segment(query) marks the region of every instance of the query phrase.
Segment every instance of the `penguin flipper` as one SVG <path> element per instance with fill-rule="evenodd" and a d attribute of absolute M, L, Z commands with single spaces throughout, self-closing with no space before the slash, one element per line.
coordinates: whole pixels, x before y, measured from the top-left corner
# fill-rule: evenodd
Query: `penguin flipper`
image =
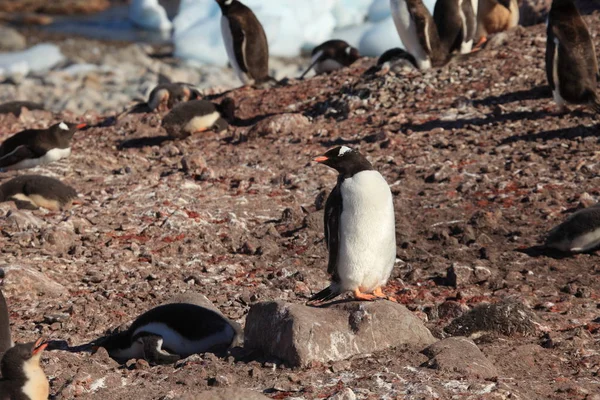
<path fill-rule="evenodd" d="M 178 361 L 181 357 L 176 354 L 172 354 L 162 349 L 163 339 L 160 335 L 146 335 L 137 339 L 142 342 L 143 346 L 144 357 L 148 362 L 159 365 L 162 364 L 170 364 Z"/>
<path fill-rule="evenodd" d="M 328 197 L 326 202 L 324 214 L 324 229 L 325 239 L 329 252 L 328 267 L 327 272 L 332 275 L 334 281 L 339 281 L 339 278 L 337 270 L 337 264 L 339 249 L 339 228 L 342 209 L 342 200 L 340 186 L 338 183 L 334 188 Z"/>
<path fill-rule="evenodd" d="M 331 285 L 312 296 L 307 303 L 311 303 L 317 301 L 322 302 L 332 300 L 341 294 L 341 292 L 338 283 L 332 283 Z"/>
<path fill-rule="evenodd" d="M 247 43 L 248 39 L 243 28 L 243 20 L 235 17 L 236 16 L 229 16 L 229 25 L 232 32 L 233 47 L 235 56 L 239 67 L 243 72 L 248 73 L 247 63 L 243 50 L 243 47 L 247 49 L 251 46 Z"/>
<path fill-rule="evenodd" d="M 31 210 L 38 210 L 39 208 L 37 205 L 32 202 L 24 200 L 20 200 L 13 197 L 9 199 L 9 200 L 13 201 L 18 209 Z"/>
<path fill-rule="evenodd" d="M 319 58 L 315 59 L 310 65 L 298 79 L 302 80 L 307 73 L 321 60 L 320 56 Z"/>
<path fill-rule="evenodd" d="M 497 0 L 498 4 L 502 5 L 504 7 L 510 11 L 511 11 L 510 5 L 512 0 Z"/>
<path fill-rule="evenodd" d="M 554 40 L 554 29 L 549 25 L 547 32 L 547 39 L 545 59 L 546 65 L 546 73 L 548 82 L 551 90 L 555 90 L 556 84 L 554 81 L 554 72 L 555 64 L 554 59 L 557 55 L 556 54 L 556 44 Z"/>
<path fill-rule="evenodd" d="M 36 158 L 38 156 L 34 150 L 28 146 L 23 145 L 16 147 L 16 149 L 0 158 L 0 168 L 9 167 L 17 163 L 26 159 L 32 158 Z"/>

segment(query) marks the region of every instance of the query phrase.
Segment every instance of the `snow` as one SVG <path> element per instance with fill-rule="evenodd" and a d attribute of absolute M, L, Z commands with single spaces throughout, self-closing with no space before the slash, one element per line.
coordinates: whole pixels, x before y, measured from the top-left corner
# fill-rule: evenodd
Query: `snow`
<path fill-rule="evenodd" d="M 31 72 L 39 72 L 48 70 L 65 59 L 57 45 L 50 44 L 39 44 L 23 51 L 6 53 L 0 53 L 0 77 L 7 77 L 16 75 L 20 75 L 24 76 Z"/>
<path fill-rule="evenodd" d="M 145 29 L 159 31 L 168 31 L 172 29 L 172 23 L 168 18 L 165 10 L 158 2 L 158 0 L 133 0 L 129 8 L 129 19 L 136 25 Z"/>

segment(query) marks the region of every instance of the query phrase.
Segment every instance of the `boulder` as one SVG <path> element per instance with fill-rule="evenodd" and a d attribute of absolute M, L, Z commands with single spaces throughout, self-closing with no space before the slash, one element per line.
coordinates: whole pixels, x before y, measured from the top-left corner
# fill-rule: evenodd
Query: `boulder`
<path fill-rule="evenodd" d="M 273 135 L 289 135 L 298 130 L 303 129 L 309 126 L 310 122 L 306 116 L 296 113 L 285 113 L 283 114 L 275 115 L 264 119 L 255 124 L 248 132 L 248 139 L 252 139 L 259 137 Z"/>
<path fill-rule="evenodd" d="M 474 342 L 464 337 L 450 337 L 442 340 L 426 348 L 422 353 L 429 357 L 429 360 L 421 366 L 443 371 L 459 373 L 459 374 L 470 377 L 477 377 L 485 379 L 490 379 L 498 376 L 498 371 L 489 359 L 487 359 Z"/>
<path fill-rule="evenodd" d="M 14 29 L 4 26 L 0 26 L 0 52 L 8 52 L 22 50 L 26 49 L 26 40 L 24 36 Z"/>
<path fill-rule="evenodd" d="M 34 295 L 42 293 L 47 296 L 54 297 L 58 297 L 67 294 L 67 289 L 62 285 L 49 278 L 44 274 L 29 267 L 16 265 L 2 266 L 6 274 L 6 280 L 5 278 L 6 287 L 5 291 L 9 293 L 31 298 Z"/>
<path fill-rule="evenodd" d="M 325 362 L 341 360 L 356 355 L 381 351 L 391 347 L 406 345 L 418 348 L 422 348 L 437 341 L 419 319 L 402 305 L 388 301 L 335 303 L 326 308 L 316 308 L 298 304 L 292 304 L 281 301 L 257 303 L 250 310 L 246 320 L 245 335 L 245 347 L 258 350 L 265 354 L 283 360 L 292 367 L 307 366 L 314 362 Z"/>

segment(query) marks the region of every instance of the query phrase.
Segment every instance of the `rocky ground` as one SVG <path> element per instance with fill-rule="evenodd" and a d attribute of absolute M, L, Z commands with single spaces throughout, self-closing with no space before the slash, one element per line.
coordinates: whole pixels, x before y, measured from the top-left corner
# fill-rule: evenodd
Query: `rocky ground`
<path fill-rule="evenodd" d="M 574 108 L 570 114 L 556 115 L 544 74 L 545 26 L 519 28 L 474 60 L 425 73 L 395 66 L 388 72 L 368 73 L 375 60 L 366 58 L 341 72 L 267 89 L 239 89 L 225 94 L 236 101 L 238 122 L 222 135 L 208 133 L 177 142 L 164 141 L 159 114 L 131 114 L 112 126 L 94 127 L 76 134 L 70 159 L 33 171 L 58 178 L 74 186 L 81 196 L 70 212 L 17 211 L 13 203 L 0 204 L 0 266 L 8 270 L 4 291 L 10 305 L 14 340 L 27 342 L 41 336 L 75 345 L 86 343 L 183 291 L 203 292 L 226 315 L 244 325 L 251 305 L 273 299 L 299 304 L 328 283 L 321 219 L 324 196 L 335 185 L 336 173 L 310 160 L 335 145 L 344 144 L 360 149 L 386 178 L 394 194 L 397 229 L 397 264 L 387 289 L 420 318 L 437 338 L 471 334 L 475 321 L 454 319 L 481 304 L 501 304 L 510 319 L 498 318 L 471 337 L 484 355 L 470 366 L 455 358 L 430 360 L 442 350 L 400 346 L 335 362 L 312 363 L 309 367 L 291 368 L 274 358 L 238 348 L 223 359 L 210 354 L 191 357 L 174 365 L 152 367 L 141 361 L 118 365 L 102 350 L 94 354 L 54 350 L 42 359 L 54 399 L 172 399 L 193 396 L 210 387 L 248 388 L 274 399 L 345 399 L 600 399 L 599 260 L 595 253 L 570 256 L 543 253 L 531 248 L 542 241 L 544 233 L 577 208 L 595 203 L 600 195 L 598 119 L 586 110 Z M 0 116 L 1 139 L 24 128 L 42 127 L 59 120 L 85 120 L 92 125 L 115 113 L 97 109 L 81 114 L 66 107 L 62 113 L 26 112 L 19 117 Z M 78 102 L 86 94 L 65 87 L 65 101 Z M 465 341 L 445 339 L 445 345 L 461 353 Z M 594 33 L 600 31 L 597 13 L 586 17 Z M 39 79 L 39 91 L 58 88 L 51 82 Z M 10 98 L 14 85 L 1 86 L 2 99 Z M 511 315 L 529 320 L 525 325 L 511 324 Z M 396 333 L 393 324 L 384 333 L 392 338 Z"/>

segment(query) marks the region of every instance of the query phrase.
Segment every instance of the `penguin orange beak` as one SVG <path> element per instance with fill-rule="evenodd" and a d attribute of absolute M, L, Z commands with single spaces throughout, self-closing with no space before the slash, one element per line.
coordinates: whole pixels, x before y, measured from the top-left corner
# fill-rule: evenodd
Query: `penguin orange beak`
<path fill-rule="evenodd" d="M 321 163 L 328 160 L 328 157 L 324 156 L 319 156 L 314 159 L 315 162 L 317 162 Z"/>
<path fill-rule="evenodd" d="M 47 341 L 46 343 L 42 338 L 39 338 L 35 343 L 34 348 L 32 352 L 32 355 L 36 355 L 40 353 L 44 350 L 45 350 L 48 345 Z"/>
<path fill-rule="evenodd" d="M 79 123 L 81 124 L 76 125 L 76 129 L 82 129 L 86 127 L 87 127 L 87 123 Z"/>

